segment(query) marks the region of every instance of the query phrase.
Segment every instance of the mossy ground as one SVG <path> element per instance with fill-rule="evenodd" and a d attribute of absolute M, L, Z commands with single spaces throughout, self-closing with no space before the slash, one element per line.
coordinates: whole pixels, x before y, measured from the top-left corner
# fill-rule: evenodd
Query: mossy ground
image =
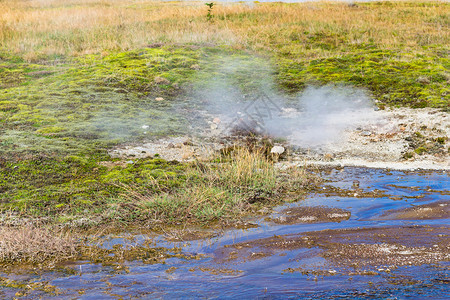
<path fill-rule="evenodd" d="M 239 215 L 238 208 L 242 197 L 233 185 L 228 188 L 206 184 L 197 166 L 162 160 L 157 157 L 127 161 L 111 158 L 106 151 L 112 146 L 126 142 L 134 142 L 151 138 L 189 133 L 188 117 L 179 110 L 183 102 L 188 88 L 207 89 L 210 76 L 230 79 L 226 65 L 230 60 L 247 63 L 232 71 L 239 75 L 230 83 L 247 92 L 255 89 L 266 72 L 259 72 L 267 66 L 244 52 L 234 52 L 226 48 L 199 48 L 179 47 L 149 48 L 121 53 L 86 56 L 57 61 L 53 60 L 30 64 L 18 58 L 3 56 L 2 63 L 19 76 L 11 78 L 1 91 L 0 98 L 1 119 L 0 142 L 2 146 L 0 150 L 0 208 L 4 213 L 20 218 L 29 217 L 78 226 L 88 226 L 112 221 L 130 224 L 136 221 L 163 220 L 169 223 L 183 219 L 195 222 L 217 220 Z M 206 202 L 193 207 L 190 201 L 176 201 L 181 194 L 182 199 L 211 196 Z M 145 202 L 134 203 L 140 199 L 124 196 L 126 194 L 147 197 Z M 248 73 L 259 74 L 257 81 Z M 165 98 L 161 102 L 155 98 Z"/>
<path fill-rule="evenodd" d="M 18 58 L 2 55 L 2 76 L 8 78 L 3 84 L 0 96 L 0 121 L 2 125 L 0 132 L 0 168 L 1 208 L 25 214 L 54 216 L 62 221 L 64 213 L 81 214 L 86 210 L 90 212 L 102 210 L 100 203 L 117 193 L 117 188 L 110 183 L 125 182 L 139 182 L 150 176 L 157 178 L 167 173 L 173 176 L 179 167 L 157 159 L 150 159 L 125 167 L 109 168 L 99 165 L 98 161 L 111 160 L 105 151 L 108 147 L 124 141 L 137 140 L 147 137 L 141 125 L 149 126 L 153 135 L 168 135 L 182 132 L 183 120 L 171 112 L 171 101 L 180 93 L 178 85 L 187 80 L 194 71 L 189 67 L 197 62 L 199 53 L 187 48 L 168 49 L 149 49 L 104 55 L 93 55 L 62 61 L 43 61 L 38 64 L 29 64 Z M 162 103 L 155 101 L 155 97 L 163 97 L 169 100 Z M 156 77 L 165 78 L 162 83 L 155 82 Z"/>
<path fill-rule="evenodd" d="M 281 86 L 288 90 L 297 91 L 308 84 L 327 84 L 342 83 L 363 88 L 369 91 L 380 107 L 389 106 L 410 106 L 416 108 L 428 107 L 449 108 L 450 89 L 448 88 L 450 59 L 436 49 L 425 49 L 420 53 L 411 53 L 407 51 L 397 51 L 377 49 L 369 45 L 366 50 L 364 46 L 352 49 L 344 54 L 336 54 L 329 57 L 317 59 L 293 58 L 290 54 L 281 55 L 280 60 L 280 68 L 277 78 Z"/>
<path fill-rule="evenodd" d="M 187 48 L 176 49 L 149 49 L 104 55 L 93 55 L 72 59 L 66 62 L 43 61 L 40 65 L 31 65 L 19 60 L 13 63 L 11 58 L 7 58 L 5 65 L 13 70 L 8 73 L 19 74 L 15 80 L 11 79 L 7 87 L 2 89 L 0 95 L 0 119 L 2 123 L 1 138 L 2 147 L 1 151 L 2 157 L 32 150 L 49 153 L 90 151 L 94 148 L 103 148 L 113 143 L 128 141 L 131 136 L 135 139 L 141 138 L 145 135 L 141 125 L 150 125 L 152 134 L 157 135 L 180 133 L 183 126 L 182 119 L 170 114 L 171 101 L 157 102 L 154 98 L 159 97 L 173 99 L 179 92 L 179 84 L 187 80 L 194 70 L 189 67 L 196 63 L 200 53 Z M 36 77 L 35 72 L 46 75 Z M 159 83 L 155 78 L 163 80 Z"/>
<path fill-rule="evenodd" d="M 157 158 L 139 159 L 127 164 L 111 158 L 107 153 L 108 148 L 121 143 L 137 141 L 159 136 L 187 134 L 189 117 L 181 113 L 180 106 L 192 90 L 209 90 L 211 82 L 239 88 L 242 94 L 249 94 L 264 86 L 272 88 L 278 79 L 278 89 L 288 92 L 299 90 L 308 84 L 341 83 L 353 83 L 372 91 L 381 104 L 403 105 L 402 99 L 415 99 L 407 105 L 445 107 L 446 88 L 443 64 L 448 60 L 444 57 L 426 58 L 414 55 L 414 60 L 405 62 L 401 54 L 373 49 L 358 52 L 359 54 L 299 62 L 287 55 L 275 57 L 279 69 L 273 69 L 267 62 L 267 56 L 256 57 L 247 53 L 226 48 L 171 47 L 149 48 L 121 53 L 104 54 L 30 64 L 18 58 L 3 56 L 2 63 L 7 73 L 0 95 L 0 115 L 2 126 L 0 133 L 1 152 L 0 167 L 1 210 L 21 217 L 47 218 L 50 222 L 67 223 L 77 226 L 89 226 L 112 221 L 126 224 L 151 220 L 202 222 L 234 217 L 249 209 L 242 201 L 248 194 L 242 194 L 232 186 L 224 190 L 220 184 L 209 185 L 201 181 L 189 181 L 186 177 L 195 178 L 192 173 L 196 166 L 164 161 Z M 200 206 L 177 200 L 180 195 L 182 199 L 196 198 L 209 200 Z M 141 197 L 146 197 L 146 203 L 136 203 Z M 108 167 L 105 161 L 118 162 Z M 427 80 L 418 81 L 419 76 L 426 76 Z M 155 101 L 156 97 L 163 97 L 165 101 Z M 192 189 L 186 182 L 198 186 Z M 123 197 L 128 193 L 138 197 Z M 159 195 L 150 198 L 147 194 Z"/>
<path fill-rule="evenodd" d="M 191 23 L 201 24 L 200 29 L 209 33 L 230 28 L 246 42 L 242 45 L 207 44 L 202 41 L 194 45 L 176 44 L 166 37 L 160 41 L 170 41 L 166 46 L 156 45 L 146 48 L 136 47 L 128 51 L 107 49 L 96 54 L 82 54 L 82 49 L 74 56 L 56 51 L 52 54 L 39 53 L 31 60 L 28 54 L 6 47 L 21 40 L 10 31 L 2 35 L 0 58 L 0 210 L 21 216 L 48 217 L 54 222 L 68 223 L 88 215 L 91 220 L 127 222 L 145 219 L 143 212 L 156 212 L 174 219 L 177 211 L 189 209 L 189 204 L 178 202 L 178 208 L 171 205 L 174 196 L 167 191 L 180 190 L 186 198 L 195 196 L 198 191 L 186 187 L 186 176 L 196 167 L 152 158 L 135 160 L 131 163 L 108 167 L 100 162 L 113 161 L 106 150 L 120 143 L 140 141 L 151 137 L 184 134 L 189 130 L 189 117 L 180 112 L 180 105 L 192 88 L 209 89 L 210 78 L 215 77 L 217 82 L 237 86 L 243 94 L 248 94 L 262 86 L 270 86 L 287 93 L 298 92 L 308 85 L 347 84 L 365 89 L 377 101 L 380 107 L 392 105 L 449 109 L 449 58 L 445 38 L 441 45 L 436 42 L 441 35 L 438 31 L 418 37 L 399 32 L 395 27 L 381 28 L 382 34 L 373 33 L 369 21 L 386 22 L 385 17 L 371 13 L 389 9 L 389 16 L 395 16 L 397 24 L 406 24 L 411 16 L 421 20 L 421 26 L 426 29 L 429 24 L 449 28 L 447 14 L 435 15 L 435 4 L 415 2 L 392 4 L 378 3 L 360 3 L 353 7 L 337 4 L 320 4 L 315 10 L 326 11 L 334 21 L 311 20 L 306 24 L 289 15 L 291 10 L 305 11 L 305 18 L 316 18 L 314 10 L 293 4 L 268 4 L 256 9 L 224 8 L 215 15 L 212 22 L 206 22 L 203 15 L 197 11 L 174 21 L 173 15 L 143 24 L 168 29 L 182 27 L 179 31 L 194 30 Z M 190 218 L 199 221 L 235 216 L 234 196 L 242 192 L 236 186 L 223 190 L 218 182 L 209 186 L 200 180 L 199 185 L 211 199 L 229 208 L 219 213 L 216 206 L 197 205 Z M 138 198 L 151 191 L 160 195 L 152 205 L 136 206 L 133 199 L 122 197 L 124 186 L 137 191 Z M 349 13 L 365 18 L 363 23 L 354 25 L 352 31 L 345 29 Z M 64 33 L 75 39 L 73 45 L 83 39 L 83 30 L 74 35 L 70 29 Z M 283 26 L 274 28 L 272 23 L 279 19 L 280 13 L 287 16 Z M 58 44 L 58 35 L 45 35 L 45 42 Z M 232 77 L 227 75 L 229 62 L 234 63 Z M 441 3 L 442 11 L 448 10 L 448 4 Z M 130 6 L 126 13 L 134 13 Z"/>

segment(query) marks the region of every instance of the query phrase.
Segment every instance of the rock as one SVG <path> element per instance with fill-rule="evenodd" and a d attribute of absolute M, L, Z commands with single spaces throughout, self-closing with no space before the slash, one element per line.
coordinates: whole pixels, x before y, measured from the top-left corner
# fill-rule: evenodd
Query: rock
<path fill-rule="evenodd" d="M 156 101 L 164 101 L 164 98 L 160 97 L 156 97 L 155 100 Z"/>
<path fill-rule="evenodd" d="M 417 82 L 424 84 L 429 84 L 430 82 L 430 81 L 427 77 L 423 76 L 420 76 L 417 80 Z"/>
<path fill-rule="evenodd" d="M 175 145 L 173 143 L 169 143 L 167 146 L 167 148 L 172 149 L 170 148 L 175 148 Z"/>
<path fill-rule="evenodd" d="M 361 135 L 364 136 L 371 136 L 372 134 L 372 132 L 368 131 L 365 131 L 361 132 Z"/>
<path fill-rule="evenodd" d="M 218 127 L 218 125 L 214 123 L 213 122 L 210 126 L 211 130 L 216 130 Z"/>
<path fill-rule="evenodd" d="M 213 123 L 216 124 L 220 124 L 221 122 L 221 120 L 220 119 L 216 117 L 216 118 L 213 119 Z"/>
<path fill-rule="evenodd" d="M 279 222 L 286 222 L 287 220 L 288 219 L 284 216 L 279 216 L 281 217 L 278 217 Z"/>
<path fill-rule="evenodd" d="M 324 160 L 329 162 L 332 161 L 333 161 L 334 157 L 335 156 L 331 153 L 328 153 L 324 155 Z"/>
<path fill-rule="evenodd" d="M 193 146 L 194 145 L 191 139 L 187 138 L 184 142 L 183 140 L 183 145 L 188 146 Z"/>
<path fill-rule="evenodd" d="M 158 76 L 154 78 L 154 82 L 157 84 L 166 84 L 164 85 L 170 84 L 170 81 L 168 79 L 161 77 Z"/>
<path fill-rule="evenodd" d="M 281 146 L 276 146 L 272 147 L 272 148 L 270 152 L 271 153 L 280 155 L 285 152 L 285 148 Z"/>

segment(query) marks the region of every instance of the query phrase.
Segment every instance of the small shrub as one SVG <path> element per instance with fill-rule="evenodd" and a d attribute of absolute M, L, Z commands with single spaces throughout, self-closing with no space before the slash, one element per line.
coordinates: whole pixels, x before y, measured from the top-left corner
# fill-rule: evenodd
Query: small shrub
<path fill-rule="evenodd" d="M 428 149 L 424 147 L 419 147 L 415 149 L 414 152 L 420 155 L 422 155 L 428 151 Z"/>
<path fill-rule="evenodd" d="M 214 3 L 212 2 L 210 3 L 206 3 L 204 4 L 208 7 L 207 16 L 207 20 L 210 21 L 213 19 L 212 10 L 212 9 L 214 5 Z"/>

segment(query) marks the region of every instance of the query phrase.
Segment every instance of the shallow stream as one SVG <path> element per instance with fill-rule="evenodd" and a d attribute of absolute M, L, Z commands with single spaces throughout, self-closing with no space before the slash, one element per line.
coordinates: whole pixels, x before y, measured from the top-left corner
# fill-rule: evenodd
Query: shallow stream
<path fill-rule="evenodd" d="M 161 247 L 181 247 L 183 253 L 197 255 L 197 259 L 188 259 L 177 257 L 166 259 L 164 263 L 148 264 L 138 261 L 127 262 L 120 268 L 87 262 L 74 262 L 68 266 L 73 272 L 61 271 L 7 274 L 0 273 L 0 277 L 24 283 L 41 282 L 58 292 L 55 296 L 41 289 L 29 290 L 22 298 L 93 299 L 144 298 L 190 298 L 339 299 L 343 298 L 360 299 L 406 299 L 448 299 L 450 278 L 449 249 L 449 228 L 450 178 L 447 173 L 422 171 L 406 172 L 359 168 L 342 168 L 322 171 L 321 175 L 327 180 L 321 189 L 311 194 L 304 200 L 277 208 L 272 215 L 249 221 L 258 224 L 255 228 L 228 230 L 213 238 L 180 242 L 170 242 L 161 236 L 154 239 L 155 245 Z M 351 214 L 337 222 L 332 222 L 333 218 L 314 224 L 314 218 L 299 217 L 297 222 L 275 222 L 282 220 L 286 212 L 295 211 L 296 206 L 338 208 Z M 20 289 L 0 286 L 0 298 L 12 298 Z M 110 247 L 118 243 L 126 243 L 127 238 L 116 237 L 106 240 L 104 247 Z M 146 240 L 146 236 L 137 236 L 136 240 Z"/>

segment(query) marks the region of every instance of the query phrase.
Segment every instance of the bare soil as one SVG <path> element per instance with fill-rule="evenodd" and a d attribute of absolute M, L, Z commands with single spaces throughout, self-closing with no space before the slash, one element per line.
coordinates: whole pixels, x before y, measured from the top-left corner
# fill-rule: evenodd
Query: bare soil
<path fill-rule="evenodd" d="M 308 164 L 332 166 L 356 166 L 376 168 L 386 168 L 402 170 L 422 169 L 439 170 L 450 170 L 449 140 L 450 132 L 450 124 L 449 113 L 436 109 L 426 108 L 422 109 L 396 108 L 387 110 L 373 111 L 374 116 L 368 119 L 367 123 L 358 125 L 355 129 L 344 131 L 338 142 L 330 143 L 318 149 L 299 149 L 295 152 L 293 164 Z"/>
<path fill-rule="evenodd" d="M 298 256 L 297 261 L 292 263 L 293 267 L 286 271 L 303 271 L 309 269 L 316 271 L 321 269 L 315 266 L 300 265 L 303 258 L 318 257 L 326 258 L 327 263 L 325 267 L 328 273 L 331 267 L 333 272 L 337 272 L 333 267 L 344 273 L 358 273 L 388 271 L 401 266 L 432 264 L 450 260 L 450 249 L 449 228 L 445 226 L 404 226 L 400 227 L 358 228 L 352 229 L 328 230 L 308 232 L 297 235 L 291 235 L 275 236 L 268 238 L 239 243 L 216 250 L 216 262 L 227 262 L 258 259 L 296 249 L 307 248 L 312 250 Z"/>

